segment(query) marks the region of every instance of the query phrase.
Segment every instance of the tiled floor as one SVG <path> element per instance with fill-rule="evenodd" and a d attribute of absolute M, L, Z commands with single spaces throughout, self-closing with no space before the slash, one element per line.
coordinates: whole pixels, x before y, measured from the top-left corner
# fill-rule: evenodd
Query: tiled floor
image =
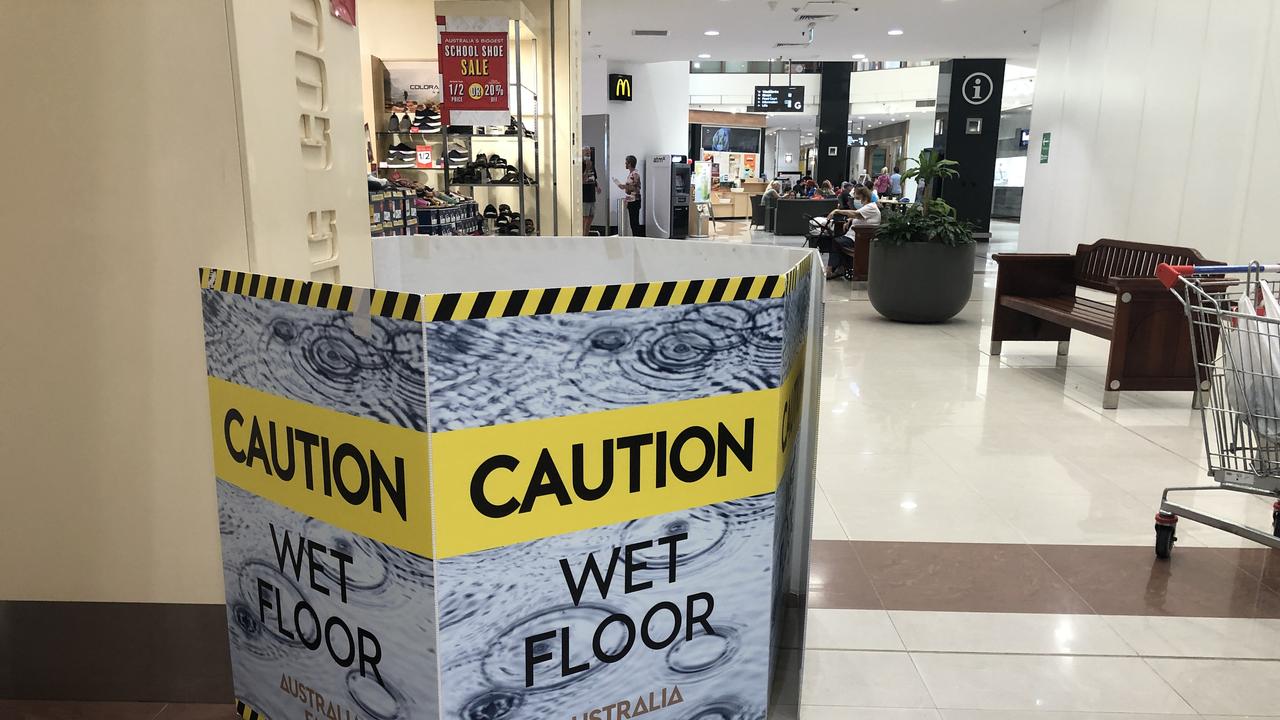
<path fill-rule="evenodd" d="M 828 285 L 810 606 L 801 719 L 860 718 L 892 720 L 1147 720 L 1169 716 L 1280 718 L 1280 555 L 1215 530 L 1183 522 L 1172 562 L 1157 561 L 1153 554 L 1153 516 L 1164 486 L 1206 484 L 1200 421 L 1188 393 L 1125 393 L 1118 411 L 1100 407 L 1107 343 L 1077 333 L 1067 358 L 1058 358 L 1053 343 L 1007 343 L 1000 358 L 987 354 L 996 266 L 989 255 L 1016 250 L 1016 225 L 996 224 L 994 242 L 979 247 L 973 302 L 956 320 L 939 326 L 911 326 L 885 322 L 872 310 L 862 289 L 839 281 Z M 1271 504 L 1259 498 L 1209 495 L 1190 502 L 1268 529 Z M 801 240 L 741 232 L 730 240 L 801 245 Z"/>
<path fill-rule="evenodd" d="M 945 325 L 917 326 L 889 323 L 875 314 L 862 290 L 842 282 L 828 283 L 810 605 L 800 717 L 804 720 L 1147 720 L 1173 717 L 1280 718 L 1280 555 L 1184 520 L 1172 561 L 1156 561 L 1152 551 L 1154 512 L 1164 486 L 1206 483 L 1200 422 L 1187 393 L 1125 393 L 1118 411 L 1100 407 L 1107 343 L 1077 333 L 1067 358 L 1056 357 L 1054 343 L 1007 343 L 1002 357 L 988 355 L 995 267 L 990 254 L 1015 250 L 1017 226 L 997 223 L 994 242 L 979 248 L 973 300 L 959 317 Z M 199 720 L 232 715 L 224 706 L 5 704 L 0 700 L 0 718 Z M 1253 497 L 1192 498 L 1194 504 L 1269 528 L 1271 504 Z M 745 226 L 724 223 L 716 241 L 800 245 L 802 239 L 747 232 Z"/>

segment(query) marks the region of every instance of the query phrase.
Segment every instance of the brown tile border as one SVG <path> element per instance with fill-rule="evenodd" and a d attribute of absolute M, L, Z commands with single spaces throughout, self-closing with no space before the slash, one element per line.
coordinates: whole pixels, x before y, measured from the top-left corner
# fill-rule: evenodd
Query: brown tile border
<path fill-rule="evenodd" d="M 1152 548 L 1130 546 L 1042 545 L 971 543 L 887 542 L 814 540 L 809 607 L 819 608 L 1028 613 L 1163 615 L 1187 617 L 1280 618 L 1280 552 L 1257 548 L 1236 549 L 1179 547 L 1170 561 L 1156 560 Z"/>
<path fill-rule="evenodd" d="M 0 601 L 0 697 L 16 700 L 71 700 L 229 703 L 234 700 L 231 682 L 225 606 L 191 604 Z M 144 714 L 131 716 L 130 720 L 153 717 Z"/>
<path fill-rule="evenodd" d="M 817 540 L 811 544 L 811 583 L 807 606 L 817 608 L 1280 618 L 1280 553 L 1267 550 L 1178 547 L 1171 561 L 1158 561 L 1148 547 L 844 541 Z M 232 698 L 225 611 L 222 605 L 0 601 L 0 698 L 0 720 L 116 720 L 216 720 Z M 40 700 L 133 701 L 118 703 L 31 703 Z"/>
<path fill-rule="evenodd" d="M 1028 545 L 988 544 L 881 542 L 854 542 L 854 547 L 885 609 L 1031 613 L 1092 613 L 1089 604 Z"/>

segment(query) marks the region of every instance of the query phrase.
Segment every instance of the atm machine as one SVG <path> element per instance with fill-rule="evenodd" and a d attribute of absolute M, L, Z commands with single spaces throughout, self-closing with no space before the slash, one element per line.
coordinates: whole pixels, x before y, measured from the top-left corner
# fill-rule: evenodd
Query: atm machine
<path fill-rule="evenodd" d="M 646 189 L 644 203 L 646 219 L 646 234 L 651 237 L 683 239 L 688 237 L 690 205 L 692 192 L 691 171 L 687 156 L 682 155 L 660 155 L 649 158 L 644 185 Z"/>

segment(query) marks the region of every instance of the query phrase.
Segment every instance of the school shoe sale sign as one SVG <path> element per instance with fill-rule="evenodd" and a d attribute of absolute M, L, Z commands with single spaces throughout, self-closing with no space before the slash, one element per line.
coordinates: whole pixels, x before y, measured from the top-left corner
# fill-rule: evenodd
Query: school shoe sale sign
<path fill-rule="evenodd" d="M 777 570 L 790 543 L 789 492 L 805 476 L 794 451 L 804 373 L 811 269 L 808 258 L 776 275 L 421 296 L 217 270 L 201 271 L 211 417 L 235 689 L 243 717 L 390 720 L 412 718 L 619 720 L 630 718 L 764 718 L 767 714 L 773 620 L 779 601 Z"/>

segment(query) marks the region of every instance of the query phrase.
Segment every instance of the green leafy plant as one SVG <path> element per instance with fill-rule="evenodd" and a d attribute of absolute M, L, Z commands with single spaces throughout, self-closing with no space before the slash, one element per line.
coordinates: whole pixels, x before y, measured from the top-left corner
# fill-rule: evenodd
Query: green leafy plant
<path fill-rule="evenodd" d="M 955 209 L 943 200 L 932 197 L 934 180 L 959 177 L 958 163 L 941 158 L 926 149 L 921 152 L 919 158 L 909 160 L 917 165 L 903 173 L 904 179 L 920 179 L 924 184 L 919 202 L 900 212 L 889 212 L 884 215 L 875 239 L 880 242 L 896 245 L 912 242 L 935 242 L 951 246 L 967 245 L 975 242 L 971 226 L 966 222 L 958 219 Z"/>
<path fill-rule="evenodd" d="M 936 152 L 926 149 L 920 152 L 918 158 L 910 158 L 908 162 L 915 163 L 915 167 L 909 168 L 903 175 L 904 180 L 916 179 L 924 183 L 920 200 L 925 207 L 925 214 L 929 213 L 933 199 L 933 190 L 936 180 L 942 180 L 959 177 L 958 162 L 941 158 Z"/>

